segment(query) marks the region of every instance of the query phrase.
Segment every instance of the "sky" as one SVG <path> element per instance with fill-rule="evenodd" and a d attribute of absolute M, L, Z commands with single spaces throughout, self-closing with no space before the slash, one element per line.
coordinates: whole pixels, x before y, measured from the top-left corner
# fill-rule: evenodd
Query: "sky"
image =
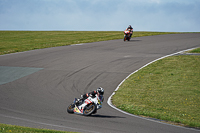
<path fill-rule="evenodd" d="M 133 27 L 134 31 L 146 31 L 169 32 L 200 32 L 200 0 L 0 0 L 0 30 L 15 30 L 38 31 L 122 31 L 126 29 L 130 25 Z"/>

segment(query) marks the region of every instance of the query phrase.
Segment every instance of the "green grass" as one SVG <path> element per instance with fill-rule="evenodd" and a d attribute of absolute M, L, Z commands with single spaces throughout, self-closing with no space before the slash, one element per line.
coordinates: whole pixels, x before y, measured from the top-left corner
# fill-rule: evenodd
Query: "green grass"
<path fill-rule="evenodd" d="M 194 49 L 188 52 L 191 53 L 200 53 L 200 48 L 195 48 L 197 49 Z"/>
<path fill-rule="evenodd" d="M 59 131 L 44 129 L 29 128 L 27 127 L 15 126 L 11 125 L 3 124 L 0 123 L 0 133 L 76 133 L 74 132 L 69 132 Z"/>
<path fill-rule="evenodd" d="M 200 56 L 196 55 L 182 55 L 178 56 L 174 56 L 163 59 L 155 62 L 140 70 L 134 74 L 129 77 L 119 88 L 115 95 L 112 97 L 112 101 L 115 106 L 130 113 L 143 116 L 155 118 L 168 121 L 174 123 L 184 124 L 184 126 L 196 127 L 200 128 L 200 66 Z"/>
<path fill-rule="evenodd" d="M 5 54 L 32 50 L 52 47 L 63 46 L 74 44 L 86 43 L 93 42 L 104 41 L 118 39 L 123 39 L 123 31 L 0 31 L 0 55 Z M 176 32 L 133 32 L 133 37 L 149 36 L 165 34 L 176 34 Z"/>

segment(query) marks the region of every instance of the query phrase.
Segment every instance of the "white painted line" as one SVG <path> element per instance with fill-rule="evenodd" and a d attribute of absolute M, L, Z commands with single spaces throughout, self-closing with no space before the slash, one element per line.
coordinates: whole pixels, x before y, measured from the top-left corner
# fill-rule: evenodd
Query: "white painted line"
<path fill-rule="evenodd" d="M 84 45 L 82 44 L 74 44 L 77 45 Z"/>
<path fill-rule="evenodd" d="M 192 48 L 190 49 L 189 49 L 178 52 L 168 55 L 164 56 L 153 61 L 143 66 L 129 75 L 120 83 L 112 94 L 108 99 L 107 104 L 111 107 L 127 115 L 143 119 L 159 123 L 169 125 L 178 127 L 187 129 L 199 131 L 199 130 L 192 128 L 183 127 L 175 125 L 170 125 L 172 124 L 165 123 L 151 119 L 143 117 L 142 117 L 135 115 L 129 113 L 124 111 L 117 108 L 113 105 L 112 104 L 111 99 L 114 94 L 115 96 L 115 93 L 119 88 L 122 84 L 123 83 L 124 83 L 126 79 L 127 79 L 132 75 L 141 69 L 151 64 L 152 63 L 167 57 L 171 56 L 187 51 L 194 49 L 196 48 Z"/>

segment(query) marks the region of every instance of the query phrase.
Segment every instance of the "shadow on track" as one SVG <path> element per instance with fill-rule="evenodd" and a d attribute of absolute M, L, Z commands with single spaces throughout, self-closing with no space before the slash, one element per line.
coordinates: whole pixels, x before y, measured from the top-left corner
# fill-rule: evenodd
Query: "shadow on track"
<path fill-rule="evenodd" d="M 128 41 L 124 41 L 127 42 L 134 42 L 143 41 L 141 40 L 132 40 Z"/>
<path fill-rule="evenodd" d="M 90 117 L 103 118 L 125 118 L 127 117 L 114 116 L 102 115 L 91 115 Z"/>
<path fill-rule="evenodd" d="M 142 40 L 130 40 L 130 42 L 135 42 L 140 41 Z"/>

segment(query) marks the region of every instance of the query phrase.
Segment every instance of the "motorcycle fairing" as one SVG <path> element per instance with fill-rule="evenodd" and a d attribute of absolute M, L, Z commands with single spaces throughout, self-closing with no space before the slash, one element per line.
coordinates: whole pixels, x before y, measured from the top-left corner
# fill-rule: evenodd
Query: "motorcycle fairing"
<path fill-rule="evenodd" d="M 74 109 L 74 113 L 81 114 L 83 114 L 83 109 L 80 109 L 76 106 Z"/>

